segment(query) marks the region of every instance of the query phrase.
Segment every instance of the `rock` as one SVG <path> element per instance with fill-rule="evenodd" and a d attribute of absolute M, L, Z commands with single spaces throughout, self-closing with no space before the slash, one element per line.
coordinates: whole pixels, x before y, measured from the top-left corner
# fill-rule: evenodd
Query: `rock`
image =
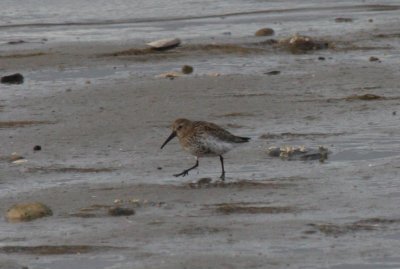
<path fill-rule="evenodd" d="M 22 84 L 24 82 L 24 78 L 20 73 L 16 73 L 14 74 L 2 77 L 0 82 L 4 84 Z"/>
<path fill-rule="evenodd" d="M 188 65 L 183 65 L 185 66 L 182 66 L 181 70 L 183 74 L 191 74 L 193 71 L 193 67 Z"/>
<path fill-rule="evenodd" d="M 117 207 L 113 207 L 108 210 L 108 214 L 112 216 L 128 216 L 136 214 L 134 213 L 136 212 L 132 209 L 128 208 Z"/>
<path fill-rule="evenodd" d="M 28 161 L 25 159 L 18 159 L 20 160 L 13 161 L 12 164 L 20 164 L 25 163 Z"/>
<path fill-rule="evenodd" d="M 260 29 L 255 32 L 255 36 L 270 36 L 274 34 L 274 30 L 270 28 L 264 28 Z"/>
<path fill-rule="evenodd" d="M 40 151 L 42 149 L 40 145 L 35 145 L 33 149 L 35 151 Z"/>
<path fill-rule="evenodd" d="M 318 60 L 323 61 L 325 60 L 325 57 L 320 56 L 319 58 L 318 56 Z"/>
<path fill-rule="evenodd" d="M 322 162 L 326 160 L 328 157 L 329 150 L 321 146 L 317 149 L 310 149 L 303 147 L 305 146 L 298 147 L 288 146 L 284 146 L 279 148 L 277 147 L 270 147 L 268 150 L 268 155 L 272 157 L 279 157 L 284 160 L 290 160 L 288 161 L 297 160 L 318 160 Z"/>
<path fill-rule="evenodd" d="M 289 42 L 288 42 L 291 47 L 301 50 L 312 50 L 315 46 L 315 44 L 312 38 L 305 36 L 297 36 L 297 35 L 289 39 Z"/>
<path fill-rule="evenodd" d="M 7 220 L 11 222 L 15 222 L 30 221 L 35 219 L 52 215 L 52 212 L 50 208 L 43 204 L 38 202 L 33 202 L 31 203 L 23 203 L 17 204 L 8 209 L 6 216 Z"/>
<path fill-rule="evenodd" d="M 280 45 L 287 48 L 293 52 L 307 51 L 310 50 L 316 50 L 328 48 L 329 44 L 329 43 L 321 41 L 317 41 L 312 38 L 307 36 L 295 35 L 294 36 L 279 41 L 279 45 Z"/>
<path fill-rule="evenodd" d="M 277 75 L 281 73 L 280 71 L 276 70 L 272 71 L 270 71 L 263 74 L 272 75 Z"/>
<path fill-rule="evenodd" d="M 167 39 L 163 39 L 150 42 L 146 44 L 155 50 L 166 50 L 171 49 L 180 45 L 181 42 L 179 38 L 171 38 Z"/>
<path fill-rule="evenodd" d="M 380 59 L 376 57 L 372 56 L 369 58 L 370 63 L 371 62 L 380 62 Z"/>

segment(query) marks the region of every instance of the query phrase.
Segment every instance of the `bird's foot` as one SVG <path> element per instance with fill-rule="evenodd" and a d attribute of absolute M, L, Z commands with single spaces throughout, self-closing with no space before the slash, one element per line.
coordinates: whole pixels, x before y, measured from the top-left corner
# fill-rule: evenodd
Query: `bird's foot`
<path fill-rule="evenodd" d="M 224 181 L 225 179 L 225 173 L 223 172 L 220 177 L 221 181 Z"/>
<path fill-rule="evenodd" d="M 184 171 L 178 174 L 174 174 L 173 176 L 177 177 L 181 176 L 184 177 L 188 175 L 189 173 L 189 171 L 188 170 L 184 170 Z"/>

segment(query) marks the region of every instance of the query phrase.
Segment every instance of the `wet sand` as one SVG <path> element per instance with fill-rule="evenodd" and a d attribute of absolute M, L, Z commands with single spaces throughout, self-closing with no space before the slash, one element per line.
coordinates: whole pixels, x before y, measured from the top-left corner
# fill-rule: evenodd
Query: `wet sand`
<path fill-rule="evenodd" d="M 365 268 L 396 268 L 400 267 L 399 162 L 399 112 L 400 96 L 398 90 L 399 33 L 392 21 L 384 21 L 385 11 L 371 23 L 362 16 L 370 31 L 356 29 L 340 35 L 334 28 L 339 24 L 331 20 L 332 32 L 311 36 L 332 43 L 328 49 L 295 54 L 262 42 L 266 39 L 224 37 L 214 40 L 192 40 L 174 50 L 146 55 L 112 55 L 118 52 L 144 48 L 137 45 L 100 43 L 68 44 L 50 48 L 16 50 L 0 55 L 0 71 L 24 73 L 26 80 L 22 86 L 1 86 L 0 115 L 0 138 L 2 142 L 0 165 L 0 213 L 16 202 L 39 201 L 52 207 L 53 216 L 25 223 L 9 223 L 0 219 L 0 268 L 121 268 L 330 268 L 334 269 Z M 169 125 L 176 117 L 214 121 L 236 134 L 251 137 L 252 141 L 226 155 L 226 183 L 217 182 L 220 170 L 218 159 L 200 159 L 200 168 L 184 178 L 175 178 L 171 175 L 194 164 L 194 159 L 182 151 L 176 141 L 169 144 L 161 151 L 159 147 L 169 134 Z M 285 161 L 267 156 L 268 147 L 283 145 L 326 146 L 331 152 L 327 161 Z M 155 78 L 156 74 L 179 69 L 182 64 L 194 65 L 194 74 L 171 79 Z M 136 214 L 128 217 L 109 216 L 106 210 L 117 205 L 134 209 Z M 27 163 L 11 164 L 7 158 L 14 151 L 26 158 Z M 384 98 L 369 100 L 353 97 L 374 94 Z M 42 145 L 42 151 L 33 152 L 34 145 Z M 281 71 L 276 75 L 264 74 L 275 70 Z M 379 61 L 369 61 L 371 56 L 379 57 Z M 216 49 L 215 44 L 226 44 Z"/>

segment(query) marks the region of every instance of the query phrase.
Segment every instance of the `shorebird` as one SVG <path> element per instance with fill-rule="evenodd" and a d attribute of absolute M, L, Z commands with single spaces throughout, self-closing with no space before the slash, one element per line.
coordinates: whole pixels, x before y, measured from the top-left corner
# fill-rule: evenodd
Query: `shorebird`
<path fill-rule="evenodd" d="M 223 180 L 225 179 L 225 174 L 223 157 L 222 155 L 241 143 L 248 142 L 251 138 L 236 136 L 224 129 L 214 123 L 202 121 L 189 121 L 191 120 L 181 118 L 174 121 L 172 125 L 172 133 L 161 146 L 161 150 L 170 140 L 177 136 L 183 149 L 187 151 L 196 157 L 196 161 L 195 165 L 177 174 L 173 175 L 177 177 L 189 175 L 188 172 L 198 167 L 199 163 L 199 157 L 215 157 L 219 156 L 221 164 L 222 170 L 220 178 Z"/>

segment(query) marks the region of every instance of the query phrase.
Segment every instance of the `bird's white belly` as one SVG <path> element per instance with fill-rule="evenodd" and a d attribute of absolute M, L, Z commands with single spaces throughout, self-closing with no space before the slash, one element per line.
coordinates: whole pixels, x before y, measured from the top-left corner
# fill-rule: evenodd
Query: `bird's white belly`
<path fill-rule="evenodd" d="M 201 139 L 198 143 L 192 145 L 185 150 L 187 150 L 192 154 L 199 157 L 216 156 L 221 155 L 231 150 L 234 146 L 234 144 L 211 137 Z"/>

